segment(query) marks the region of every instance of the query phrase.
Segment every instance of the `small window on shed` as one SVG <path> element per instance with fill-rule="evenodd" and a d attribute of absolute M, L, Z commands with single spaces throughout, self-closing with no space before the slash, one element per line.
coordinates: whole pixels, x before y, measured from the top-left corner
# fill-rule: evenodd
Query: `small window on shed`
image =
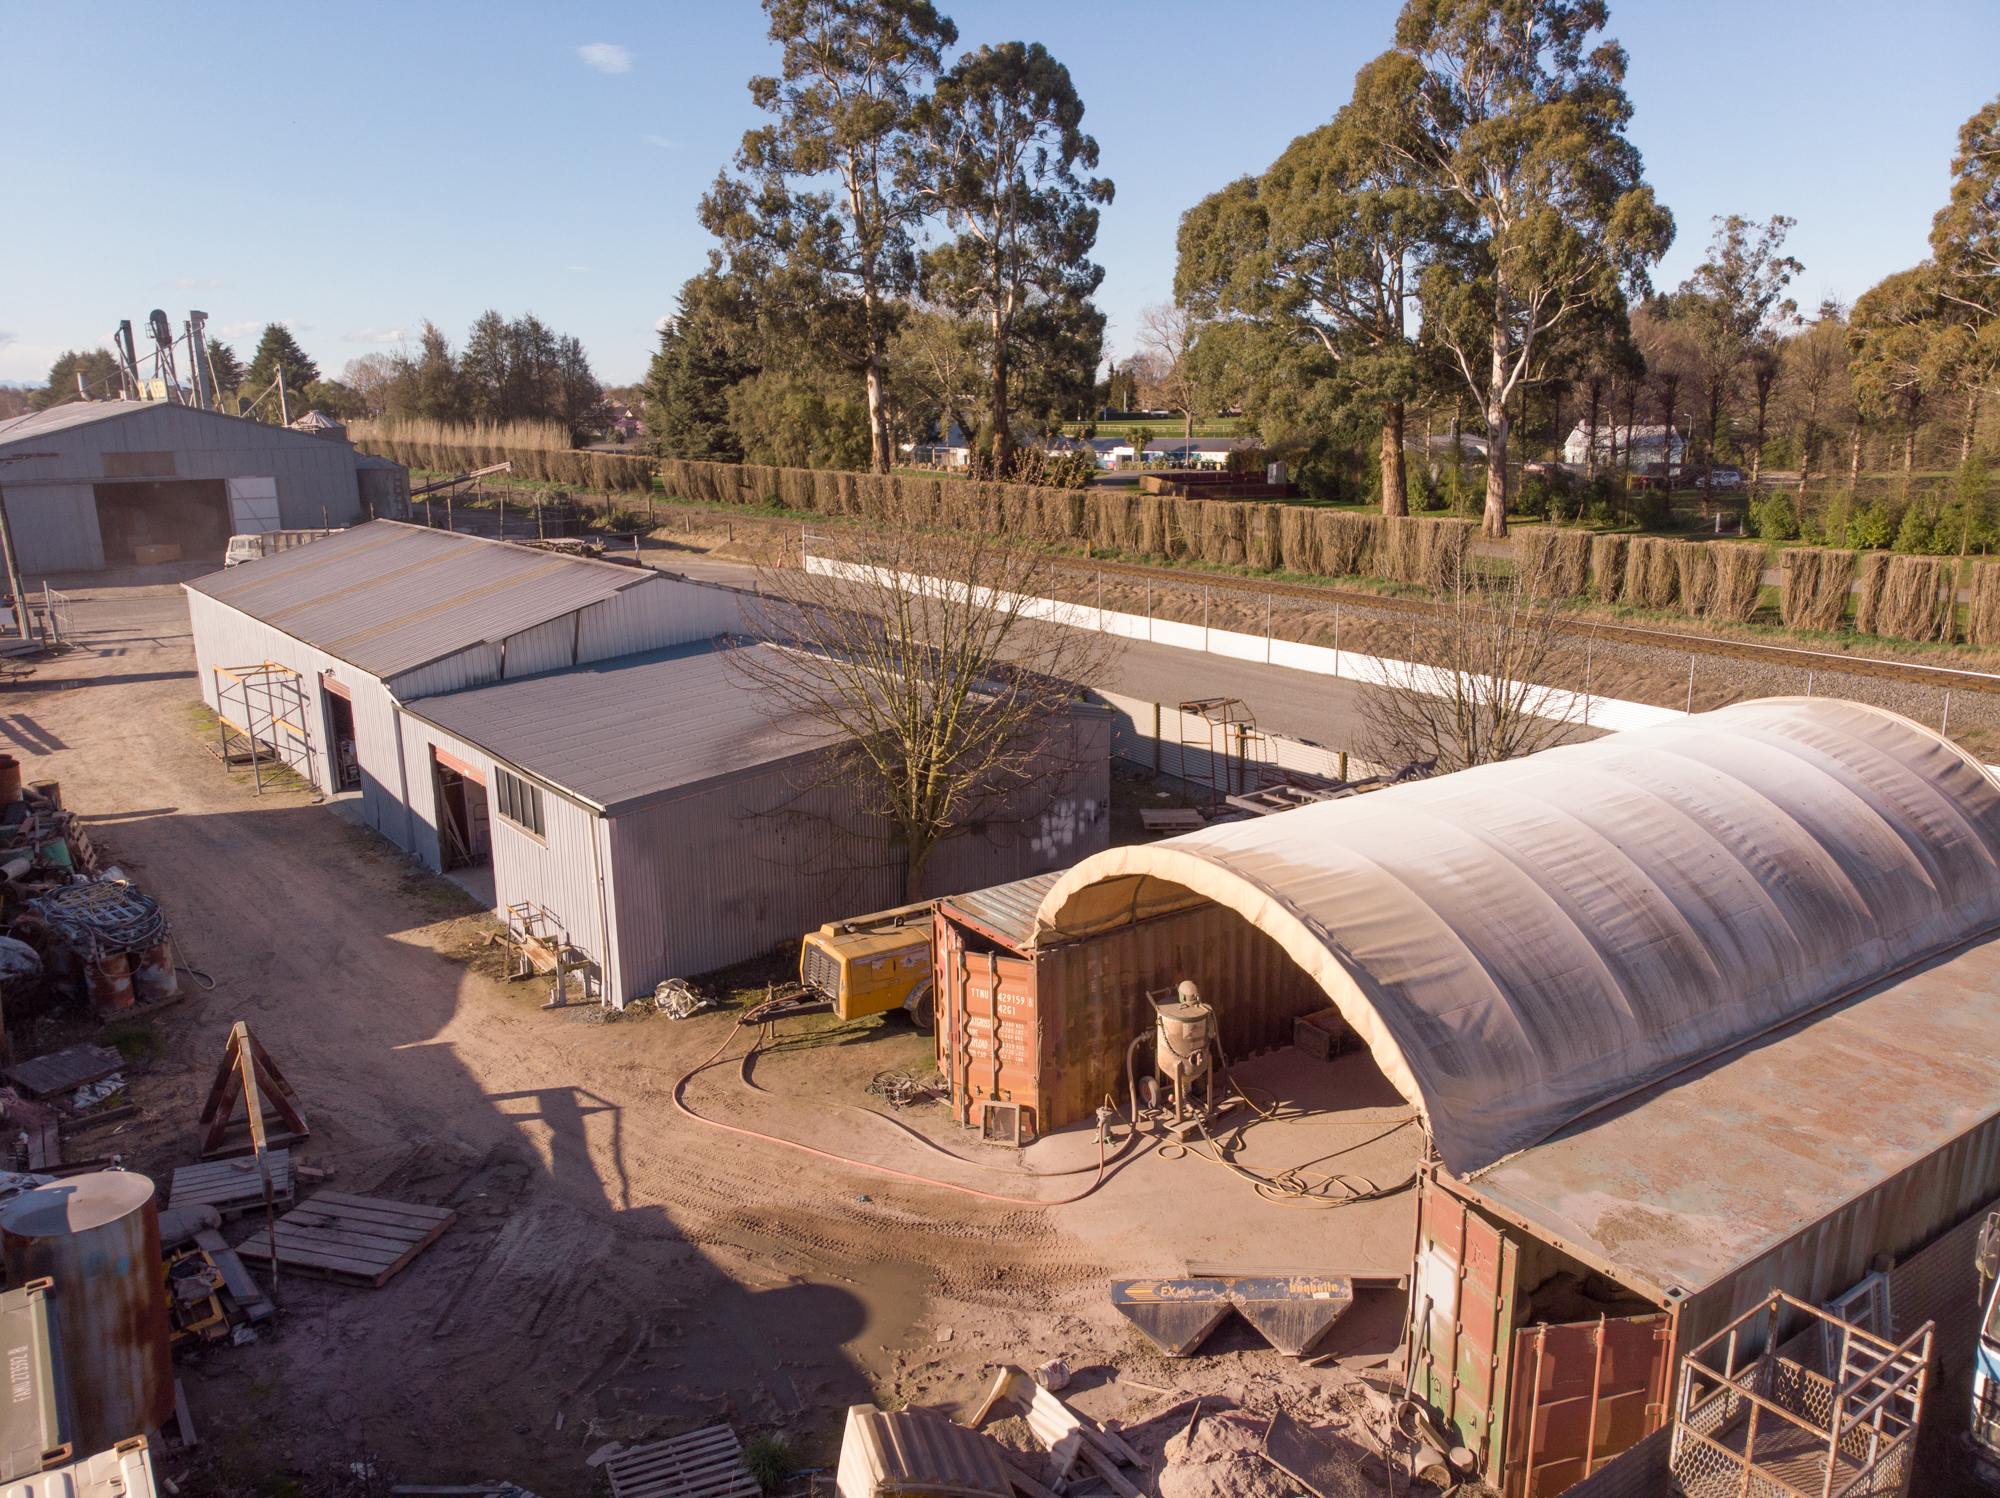
<path fill-rule="evenodd" d="M 541 793 L 539 788 L 496 766 L 494 770 L 496 808 L 503 819 L 538 837 L 546 836 Z"/>

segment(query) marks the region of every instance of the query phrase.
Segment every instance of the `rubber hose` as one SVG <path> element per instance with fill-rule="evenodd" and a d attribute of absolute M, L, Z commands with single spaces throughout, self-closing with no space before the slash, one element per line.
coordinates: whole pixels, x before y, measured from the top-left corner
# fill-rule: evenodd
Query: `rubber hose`
<path fill-rule="evenodd" d="M 1138 1047 L 1150 1038 L 1149 1032 L 1142 1031 L 1128 1047 L 1127 1057 L 1129 1124 L 1130 1131 L 1136 1135 L 1138 1118 L 1136 1083 L 1135 1058 Z"/>

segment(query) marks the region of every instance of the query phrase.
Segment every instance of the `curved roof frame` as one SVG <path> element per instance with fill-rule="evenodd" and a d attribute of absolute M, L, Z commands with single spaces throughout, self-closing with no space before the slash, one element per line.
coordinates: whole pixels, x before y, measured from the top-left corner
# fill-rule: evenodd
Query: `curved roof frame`
<path fill-rule="evenodd" d="M 1826 699 L 1766 699 L 1429 781 L 1093 856 L 1059 878 L 1036 912 L 1038 942 L 1086 935 L 1208 900 L 1232 908 L 1265 932 L 1329 995 L 1394 1086 L 1422 1112 L 1448 1168 L 1465 1175 L 1549 1136 L 1602 1104 L 1850 994 L 1918 960 L 2000 927 L 2000 785 L 1979 762 L 1921 724 L 1863 704 Z"/>

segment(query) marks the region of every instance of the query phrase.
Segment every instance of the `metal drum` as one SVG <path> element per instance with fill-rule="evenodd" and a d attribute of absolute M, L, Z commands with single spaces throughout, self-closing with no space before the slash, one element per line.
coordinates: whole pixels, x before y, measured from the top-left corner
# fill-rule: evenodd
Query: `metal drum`
<path fill-rule="evenodd" d="M 45 1277 L 55 1281 L 56 1332 L 76 1421 L 74 1446 L 85 1453 L 107 1450 L 129 1437 L 157 1430 L 175 1409 L 166 1290 L 159 1240 L 157 1199 L 152 1180 L 136 1173 L 109 1171 L 83 1175 L 23 1193 L 0 1207 L 0 1243 L 10 1284 L 20 1285 Z"/>

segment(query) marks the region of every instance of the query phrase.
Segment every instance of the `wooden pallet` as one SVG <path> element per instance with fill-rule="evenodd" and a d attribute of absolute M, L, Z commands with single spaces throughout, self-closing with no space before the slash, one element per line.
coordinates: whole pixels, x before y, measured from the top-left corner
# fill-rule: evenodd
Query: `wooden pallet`
<path fill-rule="evenodd" d="M 449 1209 L 320 1191 L 277 1221 L 275 1230 L 277 1265 L 282 1269 L 312 1274 L 343 1282 L 381 1287 L 454 1223 L 457 1215 Z M 270 1241 L 260 1228 L 236 1247 L 239 1255 L 270 1264 Z"/>
<path fill-rule="evenodd" d="M 1191 808 L 1173 809 L 1149 809 L 1141 809 L 1140 816 L 1144 830 L 1151 832 L 1178 833 L 1202 830 L 1208 823 L 1200 811 Z"/>
<path fill-rule="evenodd" d="M 205 1204 L 214 1207 L 225 1221 L 249 1212 L 261 1212 L 264 1206 L 263 1180 L 254 1157 L 244 1157 L 175 1168 L 171 1179 L 169 1205 L 175 1207 Z M 279 1148 L 268 1151 L 275 1203 L 281 1212 L 293 1206 L 295 1187 L 288 1149 Z"/>
<path fill-rule="evenodd" d="M 614 1498 L 757 1498 L 761 1491 L 757 1482 L 742 1466 L 742 1449 L 731 1426 L 722 1425 L 622 1452 L 606 1461 L 605 1466 Z"/>
<path fill-rule="evenodd" d="M 84 1043 L 40 1057 L 8 1069 L 6 1076 L 29 1098 L 42 1098 L 76 1089 L 122 1070 L 123 1058 L 117 1050 Z"/>

